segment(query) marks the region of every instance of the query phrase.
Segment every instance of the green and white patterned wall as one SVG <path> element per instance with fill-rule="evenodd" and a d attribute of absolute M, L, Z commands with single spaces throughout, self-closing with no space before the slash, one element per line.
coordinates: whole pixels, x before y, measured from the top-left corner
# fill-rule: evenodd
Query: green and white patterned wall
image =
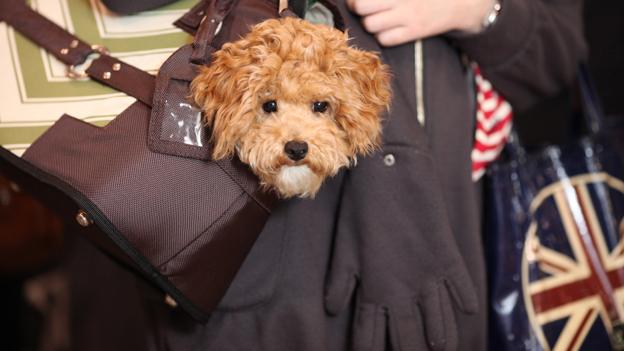
<path fill-rule="evenodd" d="M 3 23 L 0 23 L 0 145 L 19 155 L 40 135 L 64 113 L 98 125 L 104 125 L 131 104 L 135 99 L 91 81 L 75 81 L 66 77 L 66 66 Z M 131 16 L 117 16 L 109 12 L 96 0 L 30 0 L 32 7 L 56 23 L 74 33 L 87 42 L 106 46 L 114 57 L 155 74 L 166 58 L 178 48 L 193 38 L 175 27 L 171 24 L 198 0 L 182 0 L 161 8 Z"/>

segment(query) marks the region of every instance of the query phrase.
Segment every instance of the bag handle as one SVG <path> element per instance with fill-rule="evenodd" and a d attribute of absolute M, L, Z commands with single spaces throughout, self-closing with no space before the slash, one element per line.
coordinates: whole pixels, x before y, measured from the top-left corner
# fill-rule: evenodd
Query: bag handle
<path fill-rule="evenodd" d="M 279 0 L 279 12 L 281 15 L 284 11 L 289 10 L 295 15 L 300 18 L 305 18 L 305 13 L 307 6 L 307 0 Z"/>
<path fill-rule="evenodd" d="M 223 22 L 234 6 L 235 0 L 214 0 L 203 4 L 203 10 L 200 11 L 202 18 L 200 22 L 192 44 L 193 50 L 190 59 L 192 63 L 200 65 L 209 64 L 213 50 L 211 44 L 214 39 L 221 29 Z"/>
<path fill-rule="evenodd" d="M 604 113 L 594 82 L 592 78 L 587 64 L 584 63 L 579 66 L 578 75 L 578 84 L 582 101 L 582 110 L 590 135 L 597 135 L 603 131 Z"/>
<path fill-rule="evenodd" d="M 224 20 L 231 11 L 237 0 L 209 0 L 200 2 L 196 5 L 186 14 L 174 24 L 185 30 L 192 29 L 193 24 L 200 18 L 193 43 L 193 50 L 190 60 L 193 64 L 202 65 L 209 64 L 214 50 L 211 46 L 211 44 L 221 28 Z M 306 7 L 306 0 L 278 0 L 278 14 L 283 17 L 290 16 L 304 18 Z"/>
<path fill-rule="evenodd" d="M 68 77 L 76 79 L 90 77 L 96 81 L 132 96 L 151 107 L 155 84 L 155 77 L 144 71 L 108 55 L 106 48 L 98 45 L 90 45 L 30 8 L 23 0 L 0 0 L 0 20 L 5 22 L 68 66 Z M 87 65 L 83 72 L 79 67 Z"/>
<path fill-rule="evenodd" d="M 604 116 L 603 109 L 594 83 L 586 63 L 580 63 L 577 72 L 577 80 L 575 86 L 579 93 L 582 116 L 590 136 L 595 136 L 603 132 Z M 524 159 L 527 153 L 521 140 L 514 126 L 511 133 L 511 137 L 505 147 L 505 152 L 510 159 Z"/>

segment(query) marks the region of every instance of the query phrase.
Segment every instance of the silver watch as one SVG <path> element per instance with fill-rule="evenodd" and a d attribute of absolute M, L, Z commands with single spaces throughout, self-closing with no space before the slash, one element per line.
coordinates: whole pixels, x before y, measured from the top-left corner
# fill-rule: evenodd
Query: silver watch
<path fill-rule="evenodd" d="M 484 19 L 482 23 L 482 30 L 484 30 L 488 28 L 494 24 L 495 23 L 502 8 L 501 1 L 497 0 L 491 10 Z"/>

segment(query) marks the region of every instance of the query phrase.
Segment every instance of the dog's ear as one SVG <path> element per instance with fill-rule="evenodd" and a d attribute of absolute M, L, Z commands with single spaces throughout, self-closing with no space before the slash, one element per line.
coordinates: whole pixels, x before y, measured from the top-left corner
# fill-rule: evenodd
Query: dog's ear
<path fill-rule="evenodd" d="M 199 74 L 191 83 L 192 98 L 202 108 L 206 125 L 211 128 L 212 138 L 212 153 L 213 159 L 220 159 L 231 156 L 235 153 L 237 143 L 253 121 L 252 104 L 252 92 L 249 88 L 249 77 L 250 73 L 247 68 L 252 62 L 249 52 L 244 47 L 249 43 L 243 42 L 225 44 L 222 49 L 216 52 L 210 65 L 202 67 Z"/>
<path fill-rule="evenodd" d="M 391 98 L 390 75 L 388 66 L 382 63 L 378 55 L 373 53 L 346 46 L 336 51 L 334 71 L 343 87 L 337 94 L 341 103 L 337 110 L 336 120 L 347 133 L 353 154 L 368 154 L 377 148 L 381 142 L 381 114 L 389 106 Z"/>

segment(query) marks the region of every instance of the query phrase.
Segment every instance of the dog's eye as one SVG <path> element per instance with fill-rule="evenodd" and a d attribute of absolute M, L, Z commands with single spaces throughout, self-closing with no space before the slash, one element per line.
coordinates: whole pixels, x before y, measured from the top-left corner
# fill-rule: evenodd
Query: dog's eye
<path fill-rule="evenodd" d="M 263 108 L 264 112 L 269 113 L 277 112 L 278 107 L 277 106 L 277 102 L 274 100 L 273 100 L 265 102 L 262 106 L 262 110 Z"/>
<path fill-rule="evenodd" d="M 322 113 L 326 111 L 328 107 L 329 106 L 327 102 L 323 101 L 317 101 L 313 103 L 313 111 L 316 112 Z"/>

